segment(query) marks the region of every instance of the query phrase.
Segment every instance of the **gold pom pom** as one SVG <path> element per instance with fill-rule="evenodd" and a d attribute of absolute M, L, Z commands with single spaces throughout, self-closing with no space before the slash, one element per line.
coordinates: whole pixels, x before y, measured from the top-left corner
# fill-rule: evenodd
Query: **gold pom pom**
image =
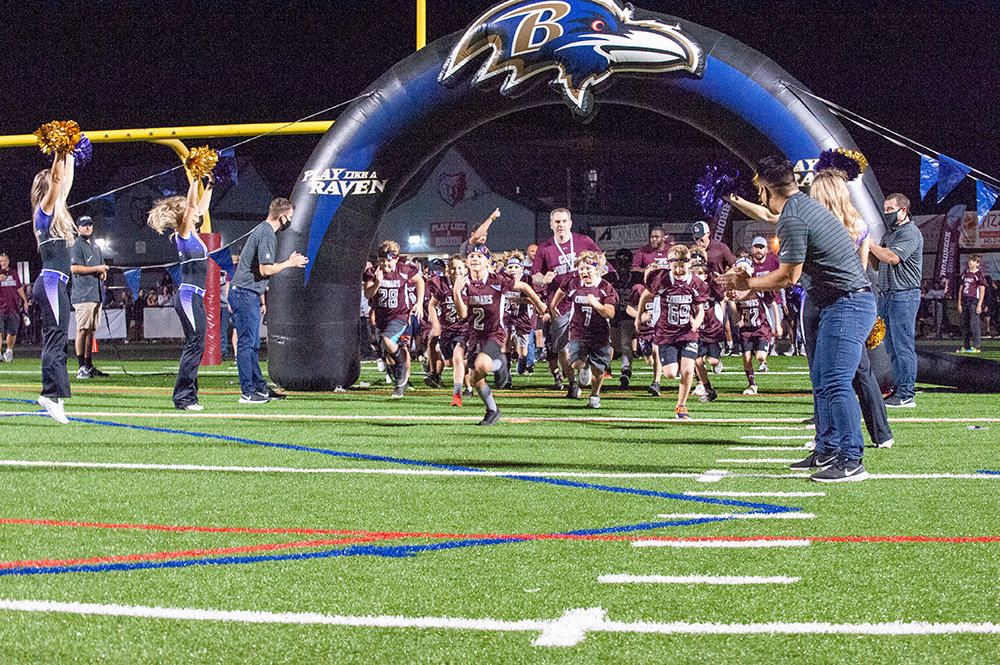
<path fill-rule="evenodd" d="M 866 341 L 866 345 L 868 349 L 873 349 L 879 346 L 883 341 L 886 331 L 885 323 L 881 317 L 878 317 Z"/>
<path fill-rule="evenodd" d="M 845 148 L 836 148 L 836 152 L 841 153 L 849 157 L 858 163 L 861 173 L 864 172 L 868 165 L 867 159 L 864 156 L 860 151 L 844 149 Z"/>
<path fill-rule="evenodd" d="M 79 126 L 76 121 L 53 121 L 43 125 L 34 133 L 41 149 L 45 154 L 65 154 L 72 151 L 80 140 L 82 136 Z"/>
<path fill-rule="evenodd" d="M 218 153 L 207 146 L 192 148 L 184 160 L 184 165 L 186 169 L 194 178 L 199 179 L 210 173 L 218 161 Z"/>

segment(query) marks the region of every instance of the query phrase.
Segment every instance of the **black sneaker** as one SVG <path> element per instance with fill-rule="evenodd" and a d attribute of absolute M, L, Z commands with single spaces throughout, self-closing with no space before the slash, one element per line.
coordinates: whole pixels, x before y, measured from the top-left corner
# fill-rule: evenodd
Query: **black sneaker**
<path fill-rule="evenodd" d="M 793 463 L 789 465 L 790 469 L 795 470 L 809 470 L 813 468 L 819 468 L 824 470 L 836 463 L 837 459 L 837 454 L 818 455 L 814 452 L 802 461 Z"/>
<path fill-rule="evenodd" d="M 263 404 L 270 401 L 268 397 L 257 393 L 251 394 L 242 394 L 238 401 L 241 404 Z"/>
<path fill-rule="evenodd" d="M 487 410 L 483 420 L 478 423 L 479 426 L 490 426 L 496 424 L 500 419 L 502 414 L 499 409 L 494 410 Z"/>
<path fill-rule="evenodd" d="M 106 373 L 91 365 L 87 367 L 91 377 L 107 377 L 110 375 Z"/>
<path fill-rule="evenodd" d="M 647 389 L 650 394 L 659 398 L 661 395 L 660 385 L 657 383 L 652 383 Z"/>
<path fill-rule="evenodd" d="M 433 388 L 438 388 L 443 387 L 439 375 L 436 373 L 427 373 L 424 378 L 424 382 L 428 387 Z"/>
<path fill-rule="evenodd" d="M 564 383 L 561 375 L 558 371 L 554 376 L 553 390 L 560 391 L 564 388 Z"/>
<path fill-rule="evenodd" d="M 712 389 L 708 389 L 705 394 L 699 397 L 699 402 L 711 402 L 717 399 L 718 395 L 716 390 Z"/>
<path fill-rule="evenodd" d="M 851 460 L 839 460 L 838 462 L 825 469 L 811 475 L 810 480 L 821 482 L 831 482 L 862 481 L 869 478 L 869 474 L 865 469 L 861 461 Z"/>
<path fill-rule="evenodd" d="M 885 406 L 891 408 L 911 408 L 916 407 L 914 398 L 901 398 L 894 395 L 885 401 Z"/>
<path fill-rule="evenodd" d="M 572 381 L 569 385 L 569 388 L 566 397 L 571 399 L 575 399 L 579 398 L 580 394 L 580 389 L 578 384 L 576 381 Z"/>
<path fill-rule="evenodd" d="M 395 388 L 393 392 L 390 396 L 392 398 L 401 398 L 404 396 L 407 386 L 406 382 L 401 384 L 398 384 Z"/>
<path fill-rule="evenodd" d="M 286 394 L 278 392 L 274 390 L 269 387 L 266 394 L 267 397 L 272 400 L 283 400 L 287 398 Z"/>

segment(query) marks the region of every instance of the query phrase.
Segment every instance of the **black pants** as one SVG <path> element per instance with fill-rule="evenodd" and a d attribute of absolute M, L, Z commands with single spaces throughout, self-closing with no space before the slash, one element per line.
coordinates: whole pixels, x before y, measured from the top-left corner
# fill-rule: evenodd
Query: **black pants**
<path fill-rule="evenodd" d="M 175 293 L 173 305 L 180 319 L 185 337 L 172 399 L 177 407 L 198 403 L 198 380 L 197 375 L 206 344 L 205 339 L 207 324 L 206 312 L 202 296 L 192 291 L 184 289 Z"/>
<path fill-rule="evenodd" d="M 980 347 L 981 339 L 981 328 L 980 315 L 975 312 L 978 305 L 978 298 L 970 298 L 962 295 L 961 301 L 963 310 L 961 316 L 961 322 L 964 340 L 964 348 L 968 349 Z"/>
<path fill-rule="evenodd" d="M 872 442 L 878 444 L 893 438 L 887 417 L 887 412 L 879 384 L 872 371 L 867 351 L 861 354 L 860 362 L 852 383 L 859 401 L 866 428 Z M 804 337 L 807 362 L 812 365 L 821 310 L 815 306 L 811 298 L 807 296 L 802 304 L 802 333 Z"/>
<path fill-rule="evenodd" d="M 39 304 L 42 320 L 42 350 L 41 354 L 42 374 L 42 396 L 54 399 L 71 397 L 71 392 L 67 369 L 67 348 L 70 307 L 66 284 L 54 276 L 46 274 L 38 277 L 32 287 L 33 300 Z"/>

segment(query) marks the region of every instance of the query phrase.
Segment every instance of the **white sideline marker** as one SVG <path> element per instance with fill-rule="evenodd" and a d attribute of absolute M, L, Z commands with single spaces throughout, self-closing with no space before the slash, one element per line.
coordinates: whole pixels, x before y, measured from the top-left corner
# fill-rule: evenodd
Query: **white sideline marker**
<path fill-rule="evenodd" d="M 803 547 L 811 545 L 811 541 L 804 539 L 790 539 L 770 540 L 766 539 L 737 541 L 693 541 L 659 540 L 652 539 L 648 540 L 639 540 L 631 542 L 633 547 L 663 547 L 686 548 L 768 548 L 791 547 Z"/>
<path fill-rule="evenodd" d="M 800 581 L 801 577 L 774 576 L 770 577 L 760 576 L 722 576 L 700 575 L 675 576 L 649 575 L 609 574 L 599 576 L 598 581 L 602 583 L 613 583 L 617 584 L 628 583 L 683 584 L 736 585 L 763 584 L 790 584 Z"/>
<path fill-rule="evenodd" d="M 705 483 L 717 482 L 730 473 L 726 470 L 709 470 L 697 477 L 697 481 Z"/>
<path fill-rule="evenodd" d="M 790 512 L 779 512 L 773 513 L 769 512 L 753 513 L 685 513 L 659 514 L 657 517 L 670 520 L 684 520 L 707 519 L 717 518 L 722 519 L 815 519 L 816 514 L 788 511 Z"/>
<path fill-rule="evenodd" d="M 791 634 L 802 635 L 887 635 L 1000 634 L 1000 624 L 988 622 L 934 623 L 920 621 L 875 623 L 839 624 L 815 622 L 725 623 L 656 622 L 650 621 L 623 622 L 607 620 L 605 611 L 600 607 L 570 610 L 557 620 L 531 619 L 515 621 L 445 617 L 366 616 L 339 616 L 316 613 L 286 612 L 282 613 L 173 608 L 45 601 L 0 599 L 0 610 L 177 620 L 359 627 L 476 630 L 481 631 L 542 633 L 533 643 L 537 646 L 572 646 L 585 639 L 587 633 L 686 635 L 704 634 L 717 635 Z"/>

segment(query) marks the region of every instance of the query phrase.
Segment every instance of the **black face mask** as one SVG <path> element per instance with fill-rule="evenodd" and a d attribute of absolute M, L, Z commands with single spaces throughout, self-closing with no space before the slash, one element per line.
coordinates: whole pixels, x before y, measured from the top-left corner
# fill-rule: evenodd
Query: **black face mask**
<path fill-rule="evenodd" d="M 891 212 L 883 212 L 883 218 L 885 223 L 887 227 L 892 228 L 896 227 L 901 221 L 898 216 L 898 211 Z"/>
<path fill-rule="evenodd" d="M 286 216 L 283 221 L 280 222 L 278 232 L 282 232 L 286 230 L 290 227 L 291 223 L 291 216 Z"/>

